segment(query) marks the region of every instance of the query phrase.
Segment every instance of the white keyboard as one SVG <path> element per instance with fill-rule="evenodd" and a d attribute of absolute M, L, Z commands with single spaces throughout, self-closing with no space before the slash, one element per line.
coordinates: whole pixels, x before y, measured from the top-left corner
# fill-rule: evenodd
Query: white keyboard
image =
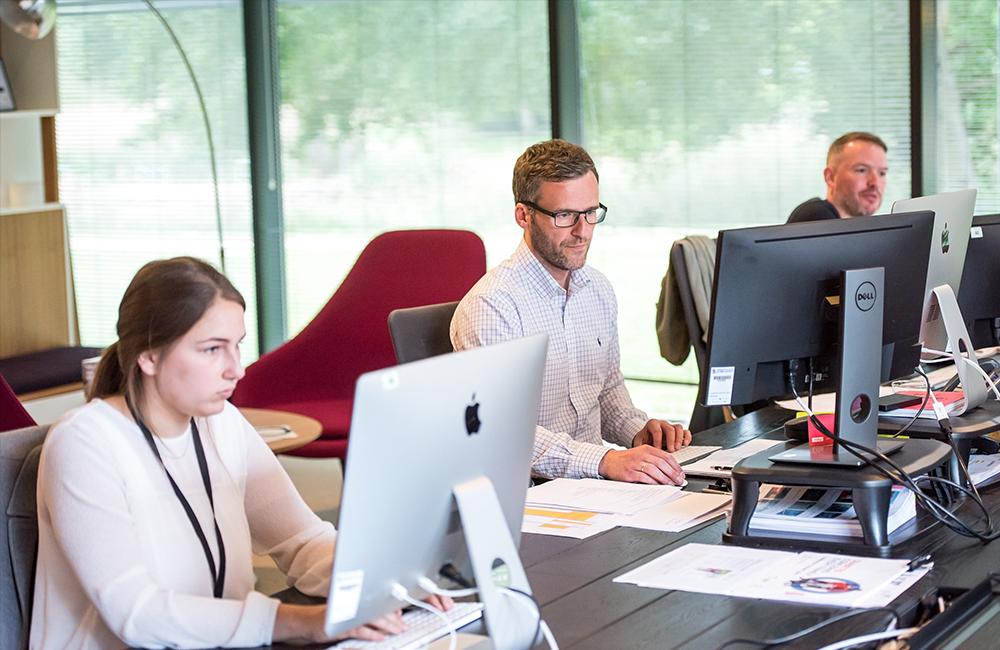
<path fill-rule="evenodd" d="M 701 457 L 721 449 L 719 446 L 708 446 L 690 445 L 672 453 L 672 454 L 679 464 L 682 464 L 693 461 Z"/>
<path fill-rule="evenodd" d="M 389 636 L 380 642 L 349 639 L 332 646 L 337 650 L 359 649 L 372 650 L 415 650 L 423 647 L 455 630 L 482 617 L 483 604 L 476 602 L 456 602 L 448 612 L 442 612 L 449 622 L 447 626 L 441 618 L 433 613 L 419 608 L 413 608 L 405 612 L 402 617 L 407 629 L 400 634 Z"/>

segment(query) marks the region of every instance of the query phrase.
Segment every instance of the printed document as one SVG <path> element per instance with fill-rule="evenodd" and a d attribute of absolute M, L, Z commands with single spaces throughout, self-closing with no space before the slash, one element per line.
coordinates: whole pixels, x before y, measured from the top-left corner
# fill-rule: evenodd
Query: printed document
<path fill-rule="evenodd" d="M 784 443 L 784 440 L 778 440 L 757 438 L 748 441 L 735 447 L 719 450 L 692 463 L 686 464 L 683 468 L 686 474 L 719 478 L 731 476 L 731 470 L 739 461 L 776 445 Z"/>
<path fill-rule="evenodd" d="M 596 479 L 568 479 L 560 478 L 529 488 L 527 492 L 526 503 L 535 506 L 546 506 L 608 514 L 634 514 L 640 511 L 663 504 L 677 497 L 682 488 L 675 486 L 636 484 Z"/>
<path fill-rule="evenodd" d="M 848 607 L 885 605 L 899 594 L 888 587 L 908 570 L 908 560 L 880 559 L 807 552 L 797 553 L 724 545 L 687 544 L 613 580 L 645 587 L 744 597 Z"/>
<path fill-rule="evenodd" d="M 619 525 L 629 527 L 668 532 L 679 532 L 695 525 L 725 514 L 731 503 L 731 495 L 690 492 L 682 492 L 678 497 L 662 505 L 651 508 L 632 515 L 619 515 L 615 517 Z"/>
<path fill-rule="evenodd" d="M 974 454 L 969 457 L 968 468 L 972 481 L 976 486 L 987 485 L 1000 480 L 1000 454 Z"/>
<path fill-rule="evenodd" d="M 851 489 L 765 485 L 761 486 L 761 495 L 750 523 L 750 528 L 759 531 L 793 532 L 821 536 L 832 536 L 863 537 L 863 531 L 854 508 Z M 887 531 L 891 533 L 909 521 L 916 517 L 916 499 L 911 491 L 901 486 L 894 486 L 890 498 L 887 525 Z"/>
<path fill-rule="evenodd" d="M 655 486 L 586 479 L 580 480 L 558 479 L 545 484 L 529 488 L 521 530 L 526 533 L 544 534 L 583 539 L 618 526 L 623 526 L 669 532 L 677 532 L 722 515 L 732 499 L 728 495 L 682 492 L 679 488 L 670 486 Z"/>
<path fill-rule="evenodd" d="M 619 524 L 615 516 L 578 510 L 570 510 L 538 506 L 526 505 L 522 522 L 522 532 L 567 537 L 578 539 L 584 539 L 615 527 Z"/>

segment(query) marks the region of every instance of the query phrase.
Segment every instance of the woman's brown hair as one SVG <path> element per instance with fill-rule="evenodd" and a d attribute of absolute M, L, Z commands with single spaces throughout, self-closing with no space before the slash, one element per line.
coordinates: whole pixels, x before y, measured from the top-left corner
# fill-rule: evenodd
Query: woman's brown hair
<path fill-rule="evenodd" d="M 227 278 L 206 262 L 192 257 L 178 257 L 149 262 L 138 271 L 126 290 L 120 305 L 117 326 L 118 340 L 103 352 L 88 394 L 88 399 L 124 394 L 138 407 L 142 402 L 142 381 L 138 363 L 139 356 L 145 351 L 165 349 L 178 340 L 198 322 L 216 299 L 220 298 L 238 303 L 245 309 L 245 300 Z"/>

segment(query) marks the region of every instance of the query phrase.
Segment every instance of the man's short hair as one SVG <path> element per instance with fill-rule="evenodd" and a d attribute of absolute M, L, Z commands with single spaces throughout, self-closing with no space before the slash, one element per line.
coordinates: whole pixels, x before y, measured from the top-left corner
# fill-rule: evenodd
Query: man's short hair
<path fill-rule="evenodd" d="M 831 163 L 843 150 L 846 145 L 854 141 L 865 141 L 876 145 L 880 147 L 887 153 L 888 149 L 884 141 L 876 135 L 868 132 L 856 131 L 846 133 L 835 140 L 831 145 L 828 151 L 827 162 L 827 167 L 832 167 Z"/>
<path fill-rule="evenodd" d="M 543 182 L 560 182 L 582 177 L 589 171 L 599 180 L 595 164 L 590 156 L 582 147 L 561 139 L 552 139 L 531 145 L 517 160 L 514 167 L 512 186 L 515 202 L 529 201 L 533 202 L 537 197 Z"/>

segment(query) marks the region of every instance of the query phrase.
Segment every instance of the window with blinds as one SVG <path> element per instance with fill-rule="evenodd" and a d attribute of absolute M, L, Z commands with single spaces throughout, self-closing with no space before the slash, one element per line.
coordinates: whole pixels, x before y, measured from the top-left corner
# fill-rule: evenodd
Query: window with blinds
<path fill-rule="evenodd" d="M 472 229 L 485 238 L 491 265 L 513 252 L 520 235 L 512 216 L 511 174 L 515 159 L 528 145 L 551 136 L 547 12 L 545 0 L 382 0 L 375 2 L 349 0 L 324 3 L 279 1 L 278 10 L 281 91 L 281 128 L 289 336 L 300 330 L 333 293 L 365 244 L 381 230 L 445 227 Z"/>
<path fill-rule="evenodd" d="M 1000 49 L 1000 20 L 997 0 L 938 0 L 936 7 L 937 28 L 935 160 L 926 162 L 936 171 L 936 191 L 946 191 L 968 188 L 978 188 L 976 214 L 1000 213 L 1000 84 Z"/>
<path fill-rule="evenodd" d="M 628 376 L 697 382 L 694 360 L 677 369 L 660 358 L 653 328 L 655 306 L 672 241 L 689 234 L 714 235 L 721 228 L 783 223 L 794 207 L 808 198 L 826 195 L 822 173 L 828 146 L 839 134 L 854 130 L 874 131 L 888 143 L 890 172 L 882 209 L 910 193 L 909 33 L 907 0 L 860 0 L 815 2 L 810 0 L 644 1 L 579 0 L 584 141 L 600 168 L 602 200 L 609 206 L 609 216 L 594 241 L 590 261 L 608 275 L 618 292 L 624 374 Z"/>
<path fill-rule="evenodd" d="M 58 68 L 61 110 L 57 120 L 57 149 L 61 198 L 66 207 L 81 340 L 84 345 L 105 345 L 114 341 L 118 304 L 135 271 L 147 261 L 181 255 L 197 256 L 219 266 L 220 256 L 208 143 L 194 88 L 165 29 L 141 1 L 60 1 L 57 31 Z M 257 356 L 256 319 L 241 4 L 238 0 L 160 0 L 155 3 L 178 36 L 201 84 L 213 132 L 220 184 L 222 234 L 228 275 L 247 300 L 245 361 Z"/>

